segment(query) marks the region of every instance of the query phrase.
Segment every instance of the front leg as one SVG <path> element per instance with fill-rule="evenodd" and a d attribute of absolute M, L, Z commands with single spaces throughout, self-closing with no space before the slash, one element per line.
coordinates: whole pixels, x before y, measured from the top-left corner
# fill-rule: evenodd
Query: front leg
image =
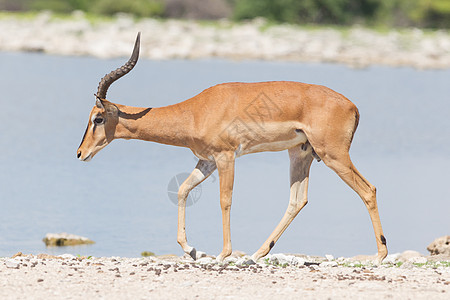
<path fill-rule="evenodd" d="M 195 168 L 188 178 L 182 183 L 179 189 L 178 194 L 178 225 L 177 240 L 180 245 L 185 253 L 189 254 L 195 261 L 196 257 L 196 249 L 188 245 L 186 236 L 185 223 L 185 216 L 186 202 L 189 192 L 195 188 L 199 184 L 204 181 L 207 177 L 213 173 L 216 168 L 215 161 L 210 161 L 200 160 Z"/>
<path fill-rule="evenodd" d="M 220 153 L 215 159 L 219 175 L 220 185 L 220 203 L 222 212 L 223 232 L 223 249 L 221 253 L 217 256 L 217 261 L 221 262 L 232 253 L 231 239 L 230 226 L 230 214 L 232 199 L 232 195 L 234 180 L 234 172 L 235 156 L 234 152 L 228 152 L 224 153 Z"/>

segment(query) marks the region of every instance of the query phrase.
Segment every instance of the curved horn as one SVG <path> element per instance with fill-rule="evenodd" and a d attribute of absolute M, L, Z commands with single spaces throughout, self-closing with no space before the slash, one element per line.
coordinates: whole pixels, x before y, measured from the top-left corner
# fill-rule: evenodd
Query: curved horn
<path fill-rule="evenodd" d="M 111 84 L 117 80 L 131 71 L 137 63 L 139 57 L 140 35 L 140 31 L 137 36 L 133 51 L 131 56 L 129 60 L 122 66 L 111 72 L 103 77 L 99 83 L 98 90 L 96 97 L 98 98 L 105 99 L 107 91 Z"/>

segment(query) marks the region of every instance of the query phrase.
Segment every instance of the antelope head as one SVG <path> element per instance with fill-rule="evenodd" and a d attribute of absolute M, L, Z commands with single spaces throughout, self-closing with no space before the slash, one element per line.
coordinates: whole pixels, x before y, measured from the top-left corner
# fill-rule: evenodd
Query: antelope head
<path fill-rule="evenodd" d="M 117 124 L 119 123 L 119 109 L 115 104 L 106 100 L 106 93 L 111 84 L 131 71 L 137 63 L 139 56 L 140 33 L 138 33 L 132 54 L 129 60 L 124 65 L 104 76 L 99 83 L 97 94 L 95 94 L 96 99 L 96 103 L 90 113 L 88 124 L 81 143 L 77 151 L 77 158 L 83 161 L 88 161 L 94 157 L 96 153 L 97 153 L 111 142 L 114 138 Z"/>

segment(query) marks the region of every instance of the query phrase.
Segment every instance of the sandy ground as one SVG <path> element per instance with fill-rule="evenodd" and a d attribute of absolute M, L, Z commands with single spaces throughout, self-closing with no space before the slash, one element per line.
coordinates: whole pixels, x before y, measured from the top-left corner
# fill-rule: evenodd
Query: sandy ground
<path fill-rule="evenodd" d="M 44 254 L 21 256 L 10 258 L 0 258 L 0 299 L 94 299 L 98 298 L 117 299 L 300 299 L 450 299 L 450 268 L 448 263 L 432 262 L 421 259 L 422 263 L 412 263 L 408 260 L 399 267 L 399 263 L 393 260 L 377 267 L 370 264 L 362 265 L 354 260 L 342 259 L 330 259 L 305 257 L 297 259 L 296 263 L 282 264 L 272 258 L 260 261 L 255 265 L 248 266 L 235 263 L 220 265 L 210 258 L 206 257 L 195 262 L 187 257 L 166 256 L 145 258 L 81 258 L 70 255 L 55 257 Z"/>

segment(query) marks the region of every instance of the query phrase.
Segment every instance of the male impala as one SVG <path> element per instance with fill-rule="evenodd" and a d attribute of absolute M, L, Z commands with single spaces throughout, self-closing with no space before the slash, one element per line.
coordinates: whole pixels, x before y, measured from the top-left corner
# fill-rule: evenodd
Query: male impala
<path fill-rule="evenodd" d="M 362 176 L 351 162 L 349 150 L 359 119 L 359 114 L 355 105 L 342 95 L 324 86 L 292 82 L 230 83 L 220 84 L 207 89 L 196 96 L 181 103 L 159 108 L 136 108 L 113 103 L 106 100 L 106 93 L 112 83 L 132 70 L 138 60 L 140 37 L 138 33 L 131 59 L 121 67 L 105 76 L 99 83 L 95 105 L 90 114 L 87 128 L 76 156 L 82 161 L 87 161 L 114 139 L 137 139 L 190 148 L 199 159 L 197 166 L 181 186 L 178 193 L 178 229 L 177 240 L 184 251 L 196 260 L 196 250 L 187 243 L 185 228 L 185 209 L 187 197 L 190 191 L 203 181 L 217 169 L 220 181 L 220 201 L 223 225 L 223 249 L 216 259 L 221 261 L 231 254 L 230 215 L 234 177 L 235 158 L 254 152 L 288 150 L 290 161 L 290 198 L 288 207 L 281 221 L 258 251 L 251 256 L 253 262 L 266 255 L 302 208 L 307 204 L 307 192 L 310 166 L 314 158 L 321 160 L 329 167 L 362 198 L 370 214 L 378 249 L 376 262 L 380 263 L 387 255 L 386 239 L 383 234 L 376 201 L 376 189 Z"/>

